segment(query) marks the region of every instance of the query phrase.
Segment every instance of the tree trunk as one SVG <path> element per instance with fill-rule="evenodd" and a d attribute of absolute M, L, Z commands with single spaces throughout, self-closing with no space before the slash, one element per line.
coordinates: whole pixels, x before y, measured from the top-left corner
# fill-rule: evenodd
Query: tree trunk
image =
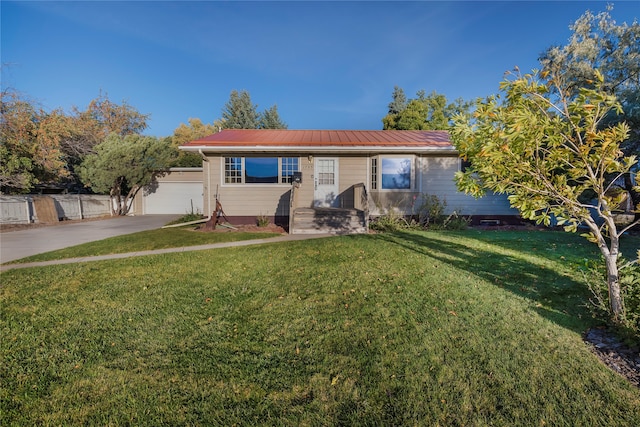
<path fill-rule="evenodd" d="M 623 307 L 620 284 L 619 281 L 619 275 L 617 261 L 617 254 L 610 253 L 605 258 L 607 273 L 607 279 L 609 298 L 610 308 L 613 315 L 613 319 L 616 323 L 622 320 L 623 312 Z"/>
<path fill-rule="evenodd" d="M 115 181 L 113 186 L 110 191 L 112 215 L 122 216 L 127 213 L 123 213 L 122 198 L 122 189 L 123 179 L 118 177 Z"/>
<path fill-rule="evenodd" d="M 609 306 L 614 322 L 618 322 L 622 320 L 623 312 L 623 305 L 620 285 L 619 280 L 619 274 L 617 260 L 619 253 L 619 235 L 613 217 L 608 210 L 607 215 L 601 214 L 608 227 L 609 232 L 610 246 L 608 244 L 600 229 L 590 217 L 584 219 L 587 224 L 596 238 L 598 246 L 605 260 L 607 277 L 607 281 L 609 300 Z"/>
<path fill-rule="evenodd" d="M 140 189 L 141 188 L 139 185 L 135 185 L 129 192 L 127 195 L 121 210 L 122 211 L 121 215 L 127 215 L 129 212 L 133 204 L 135 196 Z"/>

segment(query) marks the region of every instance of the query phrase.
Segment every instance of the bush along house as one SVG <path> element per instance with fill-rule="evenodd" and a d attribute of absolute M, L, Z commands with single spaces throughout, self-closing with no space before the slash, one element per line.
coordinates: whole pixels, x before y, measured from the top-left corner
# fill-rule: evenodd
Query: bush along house
<path fill-rule="evenodd" d="M 398 130 L 372 131 L 350 130 L 244 130 L 228 129 L 185 144 L 179 148 L 185 151 L 199 153 L 203 159 L 203 208 L 209 214 L 215 214 L 218 201 L 230 222 L 240 224 L 256 223 L 259 218 L 285 227 L 291 233 L 350 233 L 367 232 L 369 219 L 389 214 L 407 216 L 416 215 L 424 195 L 435 196 L 446 204 L 444 214 L 449 215 L 454 212 L 472 218 L 473 222 L 508 223 L 518 219 L 517 210 L 511 209 L 506 196 L 491 194 L 477 200 L 458 191 L 453 176 L 463 165 L 446 131 L 402 131 Z"/>

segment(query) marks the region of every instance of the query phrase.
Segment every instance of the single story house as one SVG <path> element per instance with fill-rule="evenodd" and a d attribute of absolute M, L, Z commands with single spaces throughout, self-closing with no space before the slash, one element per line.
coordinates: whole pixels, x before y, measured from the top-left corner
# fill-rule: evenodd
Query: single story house
<path fill-rule="evenodd" d="M 447 203 L 447 212 L 470 216 L 477 222 L 484 220 L 511 222 L 518 219 L 518 212 L 510 206 L 505 196 L 490 194 L 478 200 L 458 191 L 454 182 L 454 175 L 463 165 L 446 131 L 381 130 L 377 131 L 343 130 L 246 130 L 228 129 L 185 144 L 179 149 L 200 154 L 203 159 L 203 206 L 207 216 L 216 212 L 216 201 L 220 202 L 227 218 L 233 223 L 255 223 L 258 217 L 265 217 L 274 223 L 289 227 L 294 216 L 306 210 L 316 217 L 315 225 L 331 223 L 330 218 L 318 219 L 319 213 L 334 215 L 339 209 L 366 211 L 365 226 L 369 216 L 375 217 L 393 210 L 402 215 L 413 215 L 422 194 L 435 195 Z M 305 232 L 296 227 L 292 232 Z"/>

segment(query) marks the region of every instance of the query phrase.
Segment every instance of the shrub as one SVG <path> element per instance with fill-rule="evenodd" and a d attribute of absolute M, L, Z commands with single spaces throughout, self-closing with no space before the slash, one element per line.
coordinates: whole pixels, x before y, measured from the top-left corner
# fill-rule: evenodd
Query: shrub
<path fill-rule="evenodd" d="M 264 215 L 260 215 L 256 218 L 257 226 L 260 227 L 267 227 L 270 223 L 270 218 Z"/>
<path fill-rule="evenodd" d="M 193 221 L 195 221 L 206 218 L 200 213 L 198 212 L 192 212 L 186 214 L 179 218 L 168 223 L 167 225 L 172 225 L 176 224 L 187 223 Z"/>
<path fill-rule="evenodd" d="M 636 335 L 640 338 L 640 265 L 636 264 L 630 264 L 620 269 L 620 277 L 621 289 L 625 310 L 625 326 L 633 330 Z"/>
<path fill-rule="evenodd" d="M 377 231 L 384 232 L 390 232 L 415 228 L 415 223 L 412 227 L 412 222 L 407 221 L 404 217 L 396 213 L 396 211 L 392 209 L 389 209 L 389 212 L 374 219 L 370 224 L 370 228 Z"/>
<path fill-rule="evenodd" d="M 416 195 L 411 206 L 416 215 L 405 217 L 399 214 L 397 209 L 391 207 L 387 210 L 387 214 L 382 215 L 371 222 L 370 228 L 377 231 L 386 232 L 415 229 L 450 230 L 461 230 L 467 228 L 470 222 L 470 218 L 461 215 L 456 211 L 449 215 L 444 214 L 447 204 L 445 199 L 440 199 L 437 195 L 422 194 L 420 197 L 419 205 L 415 208 Z"/>
<path fill-rule="evenodd" d="M 619 267 L 619 277 L 621 288 L 623 307 L 623 312 L 619 324 L 615 325 L 623 335 L 632 336 L 637 340 L 640 340 L 640 266 L 636 263 L 627 263 Z M 606 275 L 601 266 L 602 262 L 598 263 L 594 261 L 586 262 L 588 273 L 585 274 L 585 278 L 592 295 L 590 308 L 594 317 L 605 319 L 612 319 L 612 315 L 609 304 L 608 288 Z"/>

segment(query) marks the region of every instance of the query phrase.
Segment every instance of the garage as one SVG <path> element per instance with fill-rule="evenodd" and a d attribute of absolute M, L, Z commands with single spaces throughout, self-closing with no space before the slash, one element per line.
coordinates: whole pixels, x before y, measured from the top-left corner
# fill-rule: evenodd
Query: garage
<path fill-rule="evenodd" d="M 203 213 L 203 193 L 202 168 L 173 168 L 170 172 L 163 176 L 158 178 L 153 184 L 144 188 L 140 193 L 142 193 L 141 207 L 142 212 L 138 211 L 138 213 L 145 214 L 178 214 L 182 215 L 193 212 L 196 213 Z"/>

